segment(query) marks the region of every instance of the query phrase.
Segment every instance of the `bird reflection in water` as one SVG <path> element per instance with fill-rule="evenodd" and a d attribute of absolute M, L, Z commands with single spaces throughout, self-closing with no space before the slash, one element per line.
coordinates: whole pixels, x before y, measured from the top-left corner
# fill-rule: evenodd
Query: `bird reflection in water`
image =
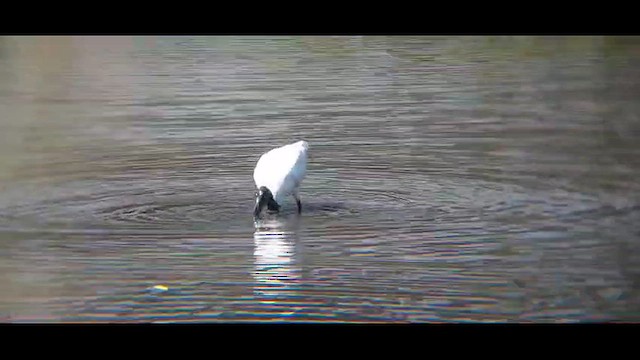
<path fill-rule="evenodd" d="M 293 309 L 287 305 L 296 294 L 296 288 L 300 279 L 301 269 L 297 266 L 295 248 L 296 234 L 281 221 L 273 219 L 256 222 L 256 230 L 254 234 L 254 260 L 255 268 L 253 274 L 255 281 L 254 294 L 262 304 L 276 305 L 278 309 L 271 309 L 281 315 L 291 314 Z"/>

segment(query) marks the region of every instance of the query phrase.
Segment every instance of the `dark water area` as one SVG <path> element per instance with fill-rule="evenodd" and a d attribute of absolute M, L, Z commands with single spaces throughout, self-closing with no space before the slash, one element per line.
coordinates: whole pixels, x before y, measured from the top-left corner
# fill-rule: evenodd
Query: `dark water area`
<path fill-rule="evenodd" d="M 4 322 L 309 322 L 565 322 L 640 321 L 640 37 L 127 37 L 0 37 L 0 319 Z M 303 139 L 309 142 L 310 162 L 300 193 L 305 211 L 298 217 L 293 201 L 284 204 L 282 213 L 255 224 L 252 217 L 254 198 L 253 168 L 263 151 Z"/>

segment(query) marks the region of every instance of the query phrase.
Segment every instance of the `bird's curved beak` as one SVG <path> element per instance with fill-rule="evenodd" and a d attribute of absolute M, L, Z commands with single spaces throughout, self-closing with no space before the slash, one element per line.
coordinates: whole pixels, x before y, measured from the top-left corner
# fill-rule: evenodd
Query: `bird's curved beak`
<path fill-rule="evenodd" d="M 254 210 L 254 218 L 258 218 L 263 209 L 266 205 L 267 202 L 265 201 L 264 194 L 261 192 L 257 194 Z"/>

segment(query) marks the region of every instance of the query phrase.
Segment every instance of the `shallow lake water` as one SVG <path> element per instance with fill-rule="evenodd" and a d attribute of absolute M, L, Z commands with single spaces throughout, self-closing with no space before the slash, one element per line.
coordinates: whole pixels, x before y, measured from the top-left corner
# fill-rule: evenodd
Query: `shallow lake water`
<path fill-rule="evenodd" d="M 640 321 L 640 37 L 310 37 L 121 37 L 5 37 L 0 39 L 0 318 L 4 322 L 237 322 L 248 321 L 429 322 L 555 322 Z M 300 192 L 304 211 L 298 217 L 293 200 L 284 204 L 282 213 L 253 223 L 254 196 L 253 167 L 263 151 L 303 139 L 309 142 L 309 168 Z"/>

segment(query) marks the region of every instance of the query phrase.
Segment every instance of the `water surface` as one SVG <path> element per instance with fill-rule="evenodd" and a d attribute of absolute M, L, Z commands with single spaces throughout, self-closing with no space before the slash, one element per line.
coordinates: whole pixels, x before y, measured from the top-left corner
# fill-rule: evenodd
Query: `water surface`
<path fill-rule="evenodd" d="M 640 321 L 640 156 L 640 42 L 639 38 L 589 37 L 392 37 L 0 37 L 0 289 L 0 318 L 4 321 L 122 322 L 259 321 L 418 322 L 497 322 Z M 298 218 L 293 200 L 285 204 L 283 213 L 254 225 L 252 170 L 260 154 L 272 148 L 302 139 L 310 143 L 309 171 L 301 191 L 304 213 Z M 167 292 L 151 288 L 163 284 Z"/>

